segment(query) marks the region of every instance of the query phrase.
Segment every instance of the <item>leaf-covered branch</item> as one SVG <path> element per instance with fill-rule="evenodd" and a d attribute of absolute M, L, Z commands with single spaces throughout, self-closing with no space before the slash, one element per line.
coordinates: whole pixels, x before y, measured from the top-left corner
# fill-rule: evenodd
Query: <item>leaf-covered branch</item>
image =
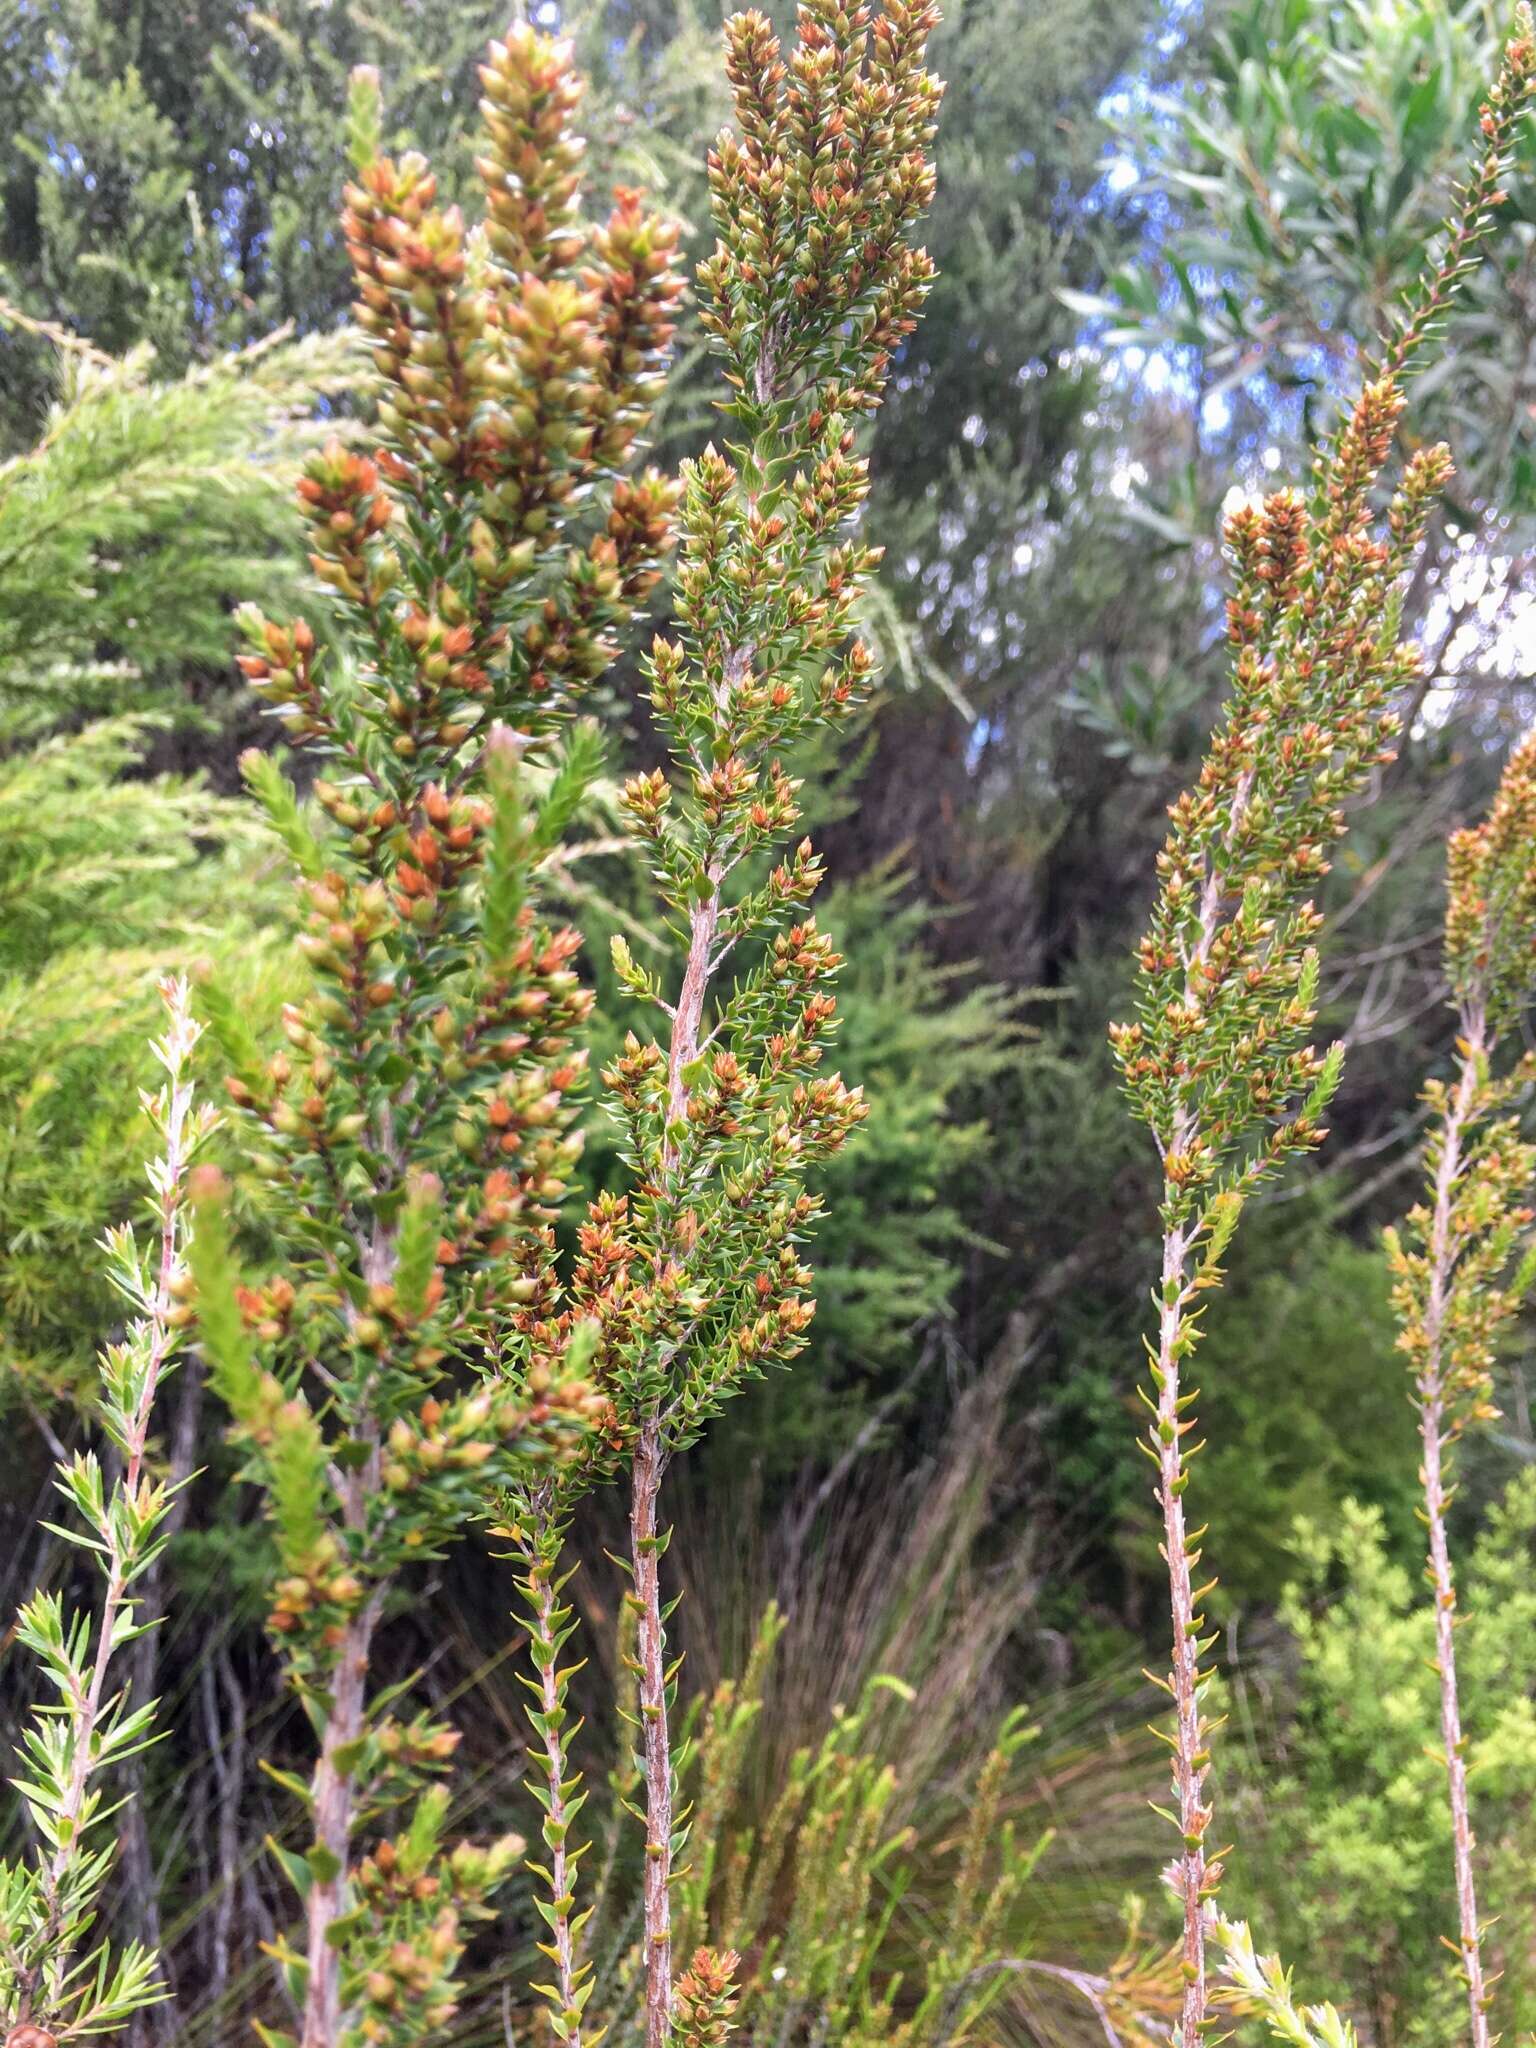
<path fill-rule="evenodd" d="M 155 1470 L 150 1438 L 158 1392 L 177 1362 L 186 1324 L 186 1178 L 212 1119 L 194 1103 L 189 1063 L 198 1035 L 183 982 L 163 986 L 169 1021 L 154 1050 L 166 1078 L 143 1105 L 160 1148 L 149 1169 L 152 1236 L 142 1245 L 127 1225 L 111 1233 L 105 1246 L 112 1277 L 130 1313 L 126 1334 L 99 1358 L 100 1419 L 113 1447 L 115 1470 L 110 1474 L 95 1451 L 80 1452 L 59 1468 L 56 1484 L 72 1514 L 59 1533 L 91 1559 L 103 1582 L 99 1609 L 73 1612 L 57 1592 L 36 1593 L 17 1617 L 16 1641 L 34 1657 L 52 1700 L 39 1705 L 21 1732 L 19 1788 L 36 1837 L 37 1855 L 0 1864 L 0 2026 L 36 2029 L 44 2042 L 61 2042 L 115 2031 L 160 1995 L 156 1958 L 134 1942 L 118 1947 L 93 1935 L 104 1884 L 117 1858 L 110 1775 L 154 1740 L 155 1702 L 129 1697 L 120 1654 L 143 1632 L 135 1588 L 161 1552 L 174 1493 Z"/>

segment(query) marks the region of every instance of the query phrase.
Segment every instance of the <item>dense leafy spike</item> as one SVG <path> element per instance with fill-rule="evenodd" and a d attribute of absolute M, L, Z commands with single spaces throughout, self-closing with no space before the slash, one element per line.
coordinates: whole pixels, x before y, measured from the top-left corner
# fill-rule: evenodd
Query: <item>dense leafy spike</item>
<path fill-rule="evenodd" d="M 580 938 L 540 917 L 532 871 L 570 823 L 593 762 L 588 738 L 554 744 L 659 576 L 676 491 L 635 465 L 682 289 L 672 267 L 678 230 L 622 191 L 606 218 L 588 218 L 580 194 L 570 48 L 518 23 L 482 67 L 484 224 L 470 231 L 420 154 L 386 157 L 378 79 L 354 78 L 347 124 L 353 171 L 342 225 L 379 382 L 377 446 L 326 443 L 297 485 L 315 574 L 336 597 L 341 645 L 328 651 L 312 626 L 243 613 L 244 673 L 293 741 L 322 755 L 312 822 L 270 760 L 250 759 L 246 772 L 294 863 L 307 987 L 283 1014 L 284 1047 L 258 1057 L 227 1014 L 232 1097 L 273 1259 L 259 1286 L 237 1286 L 219 1226 L 211 1232 L 199 1308 L 249 1477 L 261 1490 L 282 1562 L 269 1622 L 319 1735 L 305 1866 L 302 2048 L 417 2042 L 452 2015 L 460 1930 L 514 1865 L 515 1849 L 445 1845 L 438 1796 L 423 1800 L 408 1834 L 354 1860 L 355 1820 L 448 1760 L 438 1732 L 376 1726 L 368 1695 L 372 1636 L 397 1575 L 457 1535 L 496 1491 L 569 1460 L 609 1403 L 560 1361 L 512 1356 L 507 1325 L 552 1293 L 555 1218 L 581 1144 L 572 1124 L 586 1059 L 577 1039 L 592 1002 L 572 969 Z M 442 1910 L 427 1916 L 410 1887 L 430 1866 Z"/>

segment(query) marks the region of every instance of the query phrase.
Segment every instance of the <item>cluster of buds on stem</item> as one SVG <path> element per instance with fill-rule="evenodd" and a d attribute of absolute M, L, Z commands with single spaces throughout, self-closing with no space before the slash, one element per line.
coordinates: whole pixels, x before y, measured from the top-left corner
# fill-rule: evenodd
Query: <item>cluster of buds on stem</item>
<path fill-rule="evenodd" d="M 442 2035 L 460 2009 L 454 1979 L 471 1923 L 488 1916 L 488 1902 L 520 1859 L 525 1844 L 513 1834 L 485 1846 L 462 1841 L 445 1851 L 440 1837 L 447 1806 L 447 1790 L 438 1786 L 424 1796 L 409 1830 L 379 1843 L 357 1866 L 354 1885 L 360 1923 L 349 1944 L 347 1970 L 340 1987 L 343 2006 L 357 2014 L 349 2038 L 364 2048 L 411 2048 Z"/>
<path fill-rule="evenodd" d="M 741 1959 L 731 1950 L 722 1954 L 700 1947 L 676 1987 L 677 2037 L 681 2048 L 722 2048 L 735 2030 L 732 2023 L 737 2004 L 735 1982 Z"/>
<path fill-rule="evenodd" d="M 1285 490 L 1232 515 L 1226 535 L 1234 586 L 1227 613 L 1233 663 L 1230 698 L 1196 785 L 1173 804 L 1151 925 L 1140 946 L 1138 1017 L 1111 1034 L 1129 1097 L 1156 1142 L 1162 1180 L 1162 1241 L 1145 1449 L 1156 1469 L 1171 1594 L 1174 1794 L 1180 1850 L 1168 1876 L 1184 1907 L 1182 2046 L 1192 2048 L 1210 2023 L 1205 1944 L 1222 1864 L 1205 1845 L 1213 1810 L 1206 1791 L 1213 1726 L 1203 1707 L 1206 1649 L 1197 1577 L 1203 1532 L 1189 1532 L 1185 1516 L 1195 1395 L 1181 1378 L 1198 1339 L 1202 1296 L 1220 1281 L 1220 1262 L 1247 1195 L 1286 1161 L 1322 1143 L 1325 1111 L 1341 1077 L 1342 1047 L 1321 1056 L 1309 1041 L 1317 1010 L 1319 914 L 1310 897 L 1344 828 L 1344 807 L 1392 752 L 1396 697 L 1419 674 L 1418 650 L 1400 641 L 1401 588 L 1434 502 L 1451 474 L 1446 449 L 1416 451 L 1383 515 L 1372 498 L 1402 417 L 1404 372 L 1444 312 L 1497 203 L 1516 123 L 1529 99 L 1535 55 L 1525 10 L 1485 109 L 1478 151 L 1442 253 L 1418 287 L 1383 354 L 1320 460 L 1311 502 Z"/>
<path fill-rule="evenodd" d="M 323 757 L 308 810 L 268 755 L 243 765 L 295 865 L 308 990 L 283 1013 L 281 1045 L 262 1048 L 216 985 L 206 992 L 274 1261 L 255 1285 L 241 1282 L 212 1188 L 196 1288 L 204 1339 L 252 1480 L 265 1492 L 280 1562 L 270 1619 L 321 1739 L 309 1800 L 316 1840 L 292 1866 L 305 1906 L 305 1942 L 285 1956 L 307 2048 L 422 2038 L 438 2026 L 458 1937 L 443 1916 L 459 1863 L 416 1873 L 442 1889 L 376 1960 L 379 1936 L 354 1919 L 353 1823 L 384 1775 L 396 1787 L 435 1760 L 385 1752 L 367 1680 L 372 1636 L 398 1573 L 451 1542 L 496 1491 L 546 1474 L 612 1432 L 612 1400 L 557 1342 L 512 1362 L 502 1337 L 552 1289 L 553 1220 L 576 1172 L 590 996 L 577 978 L 578 935 L 540 916 L 535 873 L 575 814 L 600 752 L 571 714 L 659 577 L 678 492 L 654 471 L 634 472 L 680 299 L 675 227 L 625 189 L 599 219 L 585 213 L 570 49 L 519 23 L 483 65 L 482 222 L 441 204 L 429 164 L 382 154 L 377 79 L 354 76 L 344 234 L 381 391 L 375 447 L 322 449 L 298 485 L 315 573 L 334 595 L 341 632 L 244 616 L 244 671 L 287 735 Z"/>

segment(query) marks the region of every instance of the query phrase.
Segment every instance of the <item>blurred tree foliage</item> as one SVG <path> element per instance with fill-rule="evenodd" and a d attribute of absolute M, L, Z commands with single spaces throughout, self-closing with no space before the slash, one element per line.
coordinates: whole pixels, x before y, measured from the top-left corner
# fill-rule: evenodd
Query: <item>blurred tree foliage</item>
<path fill-rule="evenodd" d="M 313 438 L 315 405 L 341 386 L 348 369 L 344 344 L 320 338 L 252 351 L 158 382 L 143 347 L 119 362 L 71 346 L 56 355 L 57 392 L 37 445 L 0 466 L 0 1084 L 10 1108 L 3 1150 L 4 1229 L 0 1234 L 0 1340 L 11 1393 L 21 1383 L 44 1405 L 88 1366 L 110 1314 L 92 1245 L 137 1196 L 138 1086 L 148 1079 L 147 1040 L 157 1016 L 156 979 L 168 966 L 212 951 L 245 958 L 245 987 L 259 981 L 257 928 L 269 915 L 252 828 L 199 778 L 149 770 L 168 714 L 125 708 L 165 702 L 169 683 L 224 679 L 229 601 L 242 594 L 281 599 L 292 583 L 283 562 L 295 543 L 290 489 L 300 455 Z"/>
<path fill-rule="evenodd" d="M 0 181 L 0 278 L 7 296 L 33 316 L 60 322 L 111 354 L 148 340 L 167 374 L 259 338 L 290 320 L 301 328 L 332 328 L 345 311 L 349 289 L 338 233 L 338 143 L 347 72 L 357 62 L 388 64 L 394 105 L 416 134 L 433 146 L 461 128 L 460 112 L 473 98 L 474 66 L 502 10 L 479 1 L 448 7 L 407 0 L 376 10 L 284 0 L 262 9 L 234 0 L 58 1 L 20 0 L 0 49 L 0 78 L 12 125 Z M 0 377 L 12 445 L 29 439 L 49 382 L 46 355 L 23 337 L 10 336 Z"/>
<path fill-rule="evenodd" d="M 121 361 L 75 345 L 57 351 L 48 335 L 33 336 L 0 314 L 0 345 L 17 334 L 46 346 L 56 385 L 36 443 L 0 466 L 0 737 L 9 743 L 98 713 L 150 707 L 187 711 L 212 694 L 227 696 L 230 604 L 258 592 L 291 598 L 296 579 L 289 561 L 296 524 L 290 499 L 298 459 L 320 432 L 315 411 L 345 389 L 357 366 L 346 336 L 267 341 L 172 378 L 161 377 L 148 343 L 137 344 Z"/>
<path fill-rule="evenodd" d="M 1329 7 L 1309 0 L 1236 0 L 1211 14 L 1198 74 L 1176 93 L 1146 95 L 1124 126 L 1125 145 L 1142 169 L 1141 193 L 1155 231 L 1155 258 L 1112 268 L 1103 292 L 1074 297 L 1112 346 L 1149 354 L 1189 385 L 1216 440 L 1230 449 L 1232 425 L 1245 437 L 1250 467 L 1265 438 L 1314 437 L 1329 421 L 1333 397 L 1414 276 L 1437 235 L 1507 17 L 1491 0 L 1355 0 Z M 1536 508 L 1536 140 L 1527 116 L 1521 160 L 1493 235 L 1453 314 L 1438 355 L 1416 378 L 1408 431 L 1416 440 L 1448 439 L 1458 463 L 1430 548 L 1407 599 L 1406 616 L 1420 624 L 1429 658 L 1409 728 L 1425 706 L 1487 725 L 1490 693 L 1507 700 L 1524 675 L 1529 596 L 1522 588 Z M 1198 494 L 1183 509 L 1208 517 Z M 1177 531 L 1180 507 L 1162 506 Z"/>
<path fill-rule="evenodd" d="M 125 778 L 140 764 L 149 733 L 142 720 L 102 720 L 0 762 L 0 1083 L 9 1105 L 0 1168 L 5 1224 L 0 1244 L 0 1349 L 8 1402 L 23 1390 L 44 1407 L 90 1367 L 85 1335 L 109 1327 L 116 1310 L 93 1247 L 107 1224 L 122 1220 L 137 1193 L 134 1159 L 142 1134 L 137 1108 L 146 1032 L 153 1024 L 156 982 L 170 958 L 238 946 L 253 891 L 240 878 L 254 848 L 238 814 L 197 784 L 169 776 Z"/>

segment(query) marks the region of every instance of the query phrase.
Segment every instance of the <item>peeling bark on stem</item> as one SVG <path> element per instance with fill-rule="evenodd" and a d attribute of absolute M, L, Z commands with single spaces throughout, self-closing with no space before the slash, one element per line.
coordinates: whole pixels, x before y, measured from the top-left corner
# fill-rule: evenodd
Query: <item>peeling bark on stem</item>
<path fill-rule="evenodd" d="M 707 874 L 713 888 L 709 897 L 694 908 L 691 917 L 689 950 L 670 1043 L 668 1066 L 668 1111 L 669 1123 L 686 1115 L 688 1091 L 683 1072 L 696 1056 L 721 909 L 719 886 L 721 874 L 712 867 Z M 665 1162 L 669 1170 L 676 1167 L 679 1148 L 669 1139 L 665 1148 Z"/>
<path fill-rule="evenodd" d="M 1444 1479 L 1447 1450 L 1443 1334 L 1456 1260 L 1450 1226 L 1455 1187 L 1461 1170 L 1463 1131 L 1476 1101 L 1479 1069 L 1485 1056 L 1486 1020 L 1479 1007 L 1462 1017 L 1463 1055 L 1457 1086 L 1447 1111 L 1437 1171 L 1429 1248 L 1429 1289 L 1424 1328 L 1426 1343 L 1424 1368 L 1417 1382 L 1423 1455 L 1421 1475 L 1429 1537 L 1429 1562 L 1434 1602 L 1442 1736 L 1452 1818 L 1460 1949 L 1465 1974 L 1473 2048 L 1490 2048 L 1489 1993 L 1484 1972 L 1475 1882 L 1474 1853 L 1455 1652 L 1456 1592 L 1446 1530 L 1446 1512 L 1450 1495 Z"/>
<path fill-rule="evenodd" d="M 646 1781 L 646 1855 L 643 1892 L 646 1975 L 646 2048 L 665 2048 L 670 2038 L 673 1996 L 670 1894 L 673 1829 L 673 1777 L 667 1699 L 667 1662 L 660 1574 L 661 1538 L 658 1533 L 658 1502 L 666 1461 L 659 1407 L 643 1421 L 631 1471 L 631 1557 L 638 1616 L 639 1699 Z M 720 869 L 709 868 L 710 896 L 692 910 L 689 949 L 671 1037 L 668 1062 L 668 1123 L 686 1117 L 689 1091 L 683 1074 L 697 1054 L 720 917 Z M 663 1158 L 669 1171 L 677 1166 L 680 1149 L 668 1138 Z"/>
<path fill-rule="evenodd" d="M 377 1603 L 369 1602 L 347 1626 L 336 1669 L 332 1709 L 327 1718 L 314 1777 L 314 1839 L 337 1866 L 328 1877 L 315 1879 L 306 1902 L 308 1971 L 301 2048 L 334 2048 L 340 2032 L 340 1951 L 329 1942 L 330 1929 L 344 1908 L 350 1858 L 355 1799 L 353 1777 L 338 1766 L 338 1753 L 362 1734 L 366 1711 L 366 1690 L 372 1637 L 377 1619 Z"/>

